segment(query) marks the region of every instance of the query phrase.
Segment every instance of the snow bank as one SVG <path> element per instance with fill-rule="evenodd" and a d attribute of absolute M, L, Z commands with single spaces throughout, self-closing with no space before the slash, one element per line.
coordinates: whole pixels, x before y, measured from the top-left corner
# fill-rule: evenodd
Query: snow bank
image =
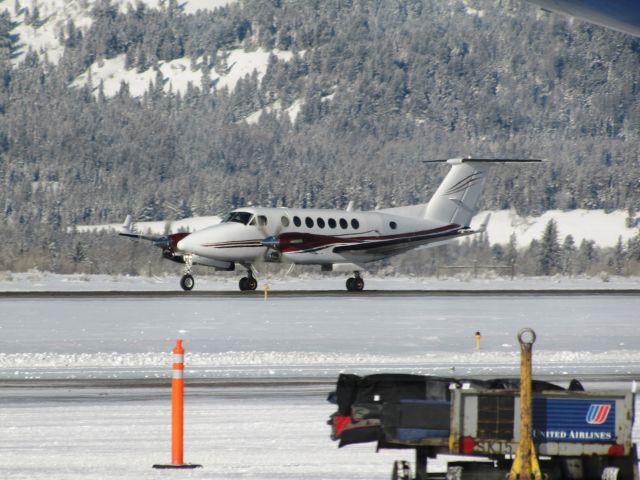
<path fill-rule="evenodd" d="M 508 244 L 512 234 L 516 234 L 516 240 L 519 247 L 527 247 L 533 239 L 540 239 L 546 226 L 551 219 L 557 223 L 559 237 L 561 241 L 569 234 L 573 236 L 575 242 L 578 246 L 583 239 L 592 240 L 600 247 L 610 247 L 615 246 L 619 238 L 624 242 L 640 233 L 639 227 L 629 228 L 626 224 L 628 213 L 623 210 L 608 212 L 601 210 L 588 210 L 579 209 L 570 211 L 550 210 L 538 217 L 529 216 L 525 217 L 519 216 L 512 210 L 486 211 L 480 212 L 472 219 L 471 228 L 479 228 L 487 214 L 492 214 L 487 230 L 490 243 Z"/>
<path fill-rule="evenodd" d="M 192 352 L 188 354 L 187 375 L 194 378 L 205 378 L 326 377 L 332 379 L 342 372 L 365 374 L 380 371 L 452 376 L 478 375 L 495 376 L 517 376 L 519 367 L 519 353 L 511 351 L 463 352 L 442 351 L 420 355 L 395 355 L 353 354 L 341 352 L 306 352 L 230 351 L 221 353 Z M 0 353 L 0 378 L 10 379 L 15 378 L 38 379 L 56 378 L 77 379 L 118 378 L 170 378 L 171 354 L 164 352 L 130 353 L 107 352 L 66 354 L 43 352 L 39 353 Z M 539 375 L 566 376 L 570 378 L 583 374 L 630 375 L 640 370 L 640 352 L 632 350 L 620 350 L 615 352 L 565 351 L 536 351 L 534 374 Z"/>

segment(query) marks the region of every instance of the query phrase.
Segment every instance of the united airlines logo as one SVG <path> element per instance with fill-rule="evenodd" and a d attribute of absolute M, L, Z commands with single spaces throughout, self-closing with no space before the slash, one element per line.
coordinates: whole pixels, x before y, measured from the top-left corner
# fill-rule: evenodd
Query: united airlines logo
<path fill-rule="evenodd" d="M 599 425 L 605 423 L 611 409 L 611 405 L 605 404 L 591 404 L 587 413 L 586 418 L 586 423 L 593 425 Z"/>

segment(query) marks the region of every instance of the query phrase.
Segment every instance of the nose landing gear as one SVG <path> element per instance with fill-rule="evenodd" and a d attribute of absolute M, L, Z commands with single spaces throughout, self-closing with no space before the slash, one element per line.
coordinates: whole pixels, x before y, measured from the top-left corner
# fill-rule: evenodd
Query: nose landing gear
<path fill-rule="evenodd" d="M 180 284 L 181 288 L 185 291 L 190 291 L 194 288 L 195 282 L 194 278 L 191 273 L 192 263 L 192 256 L 188 254 L 184 256 L 184 261 L 185 265 L 184 269 L 184 273 L 180 280 Z"/>
<path fill-rule="evenodd" d="M 346 282 L 346 287 L 348 291 L 362 291 L 364 287 L 364 281 L 360 275 L 359 271 L 354 272 L 354 277 L 350 277 Z"/>

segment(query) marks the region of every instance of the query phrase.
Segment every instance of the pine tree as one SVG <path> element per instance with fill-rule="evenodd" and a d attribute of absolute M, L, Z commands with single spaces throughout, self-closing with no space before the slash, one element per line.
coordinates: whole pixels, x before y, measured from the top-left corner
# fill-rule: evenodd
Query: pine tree
<path fill-rule="evenodd" d="M 562 267 L 557 227 L 555 222 L 552 218 L 545 227 L 540 243 L 540 254 L 539 258 L 540 266 L 539 265 L 540 271 L 543 275 L 552 275 L 558 272 Z"/>
<path fill-rule="evenodd" d="M 562 265 L 562 273 L 565 275 L 572 275 L 574 272 L 574 259 L 576 252 L 575 242 L 572 235 L 568 234 L 565 238 L 563 242 L 561 251 Z"/>
<path fill-rule="evenodd" d="M 620 275 L 623 273 L 623 269 L 625 264 L 626 257 L 626 253 L 624 247 L 621 236 L 619 236 L 616 245 L 611 253 L 611 257 L 608 265 L 612 267 L 615 274 Z"/>

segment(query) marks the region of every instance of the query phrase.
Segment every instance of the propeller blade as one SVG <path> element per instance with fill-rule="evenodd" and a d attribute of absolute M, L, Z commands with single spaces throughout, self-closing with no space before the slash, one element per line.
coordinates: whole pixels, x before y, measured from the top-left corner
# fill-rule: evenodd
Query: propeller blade
<path fill-rule="evenodd" d="M 296 264 L 293 262 L 291 262 L 291 263 L 285 274 L 285 276 L 287 276 L 292 272 L 295 267 Z"/>

